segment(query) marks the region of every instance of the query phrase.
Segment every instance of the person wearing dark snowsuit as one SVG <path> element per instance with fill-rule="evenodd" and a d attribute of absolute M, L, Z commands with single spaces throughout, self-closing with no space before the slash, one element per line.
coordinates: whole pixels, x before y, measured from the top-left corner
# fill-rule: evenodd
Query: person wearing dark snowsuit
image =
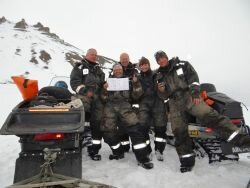
<path fill-rule="evenodd" d="M 163 51 L 159 51 L 155 53 L 156 61 L 160 67 L 156 71 L 157 88 L 158 88 L 157 95 L 164 100 L 168 100 L 171 125 L 176 140 L 175 143 L 176 149 L 181 163 L 180 170 L 182 172 L 191 171 L 195 163 L 195 155 L 193 151 L 193 143 L 188 134 L 187 115 L 188 113 L 197 118 L 207 126 L 213 128 L 220 136 L 224 140 L 230 142 L 234 145 L 240 147 L 250 147 L 250 136 L 240 134 L 237 126 L 230 122 L 228 118 L 220 114 L 205 103 L 200 96 L 200 87 L 198 75 L 192 65 L 186 61 L 180 61 L 177 57 L 169 60 L 167 54 Z"/>
<path fill-rule="evenodd" d="M 111 91 L 108 90 L 108 83 L 104 84 L 102 95 L 102 100 L 105 101 L 104 114 L 104 121 L 102 129 L 104 134 L 104 141 L 109 145 L 111 149 L 113 154 L 110 155 L 110 159 L 120 159 L 124 157 L 124 151 L 121 145 L 120 140 L 120 136 L 118 133 L 117 126 L 118 128 L 122 127 L 128 134 L 131 139 L 133 150 L 139 165 L 146 169 L 150 169 L 153 168 L 153 163 L 151 163 L 148 157 L 148 152 L 146 142 L 144 136 L 140 131 L 140 127 L 138 118 L 135 112 L 134 112 L 130 103 L 131 99 L 137 99 L 141 96 L 143 92 L 139 79 L 135 76 L 131 81 L 129 85 L 129 90 Z M 121 64 L 116 64 L 113 68 L 113 74 L 110 78 L 125 78 Z"/>
<path fill-rule="evenodd" d="M 163 153 L 164 152 L 167 141 L 167 137 L 166 132 L 167 128 L 168 116 L 167 105 L 168 107 L 167 100 L 160 99 L 157 95 L 155 98 L 153 109 L 154 128 L 154 134 L 155 132 L 154 138 L 155 150 L 155 154 L 158 161 L 162 161 L 164 160 Z"/>
<path fill-rule="evenodd" d="M 139 106 L 138 111 L 138 116 L 140 124 L 140 128 L 146 140 L 147 147 L 149 154 L 153 151 L 152 150 L 150 143 L 150 139 L 149 134 L 150 129 L 153 125 L 153 117 L 152 117 L 155 98 L 154 86 L 153 79 L 153 72 L 150 67 L 150 63 L 148 59 L 144 57 L 142 57 L 139 61 L 140 76 L 139 79 L 141 83 L 143 91 L 143 95 L 137 100 Z"/>
<path fill-rule="evenodd" d="M 134 75 L 138 73 L 137 69 L 135 68 L 135 64 L 132 64 L 130 61 L 129 55 L 127 53 L 123 53 L 120 55 L 120 59 L 119 63 L 122 67 L 123 69 L 123 73 L 124 77 L 128 77 L 131 80 L 133 76 Z M 124 127 L 120 127 L 119 130 L 120 139 L 121 143 L 121 146 L 125 152 L 129 152 L 130 148 L 130 143 L 129 136 L 123 128 Z M 133 103 L 133 100 L 130 100 L 131 104 Z"/>
<path fill-rule="evenodd" d="M 103 107 L 104 107 L 103 103 L 100 99 L 101 90 L 105 81 L 105 75 L 96 61 L 97 57 L 97 51 L 94 49 L 89 49 L 86 54 L 86 57 L 80 62 L 75 65 L 72 71 L 70 76 L 70 80 L 71 88 L 75 91 L 77 95 L 82 101 L 86 112 L 90 113 L 90 127 L 92 135 L 92 145 L 88 147 L 89 156 L 90 156 L 92 160 L 101 160 L 101 156 L 98 153 L 101 147 L 101 142 L 103 134 L 100 128 L 101 121 L 103 113 Z"/>

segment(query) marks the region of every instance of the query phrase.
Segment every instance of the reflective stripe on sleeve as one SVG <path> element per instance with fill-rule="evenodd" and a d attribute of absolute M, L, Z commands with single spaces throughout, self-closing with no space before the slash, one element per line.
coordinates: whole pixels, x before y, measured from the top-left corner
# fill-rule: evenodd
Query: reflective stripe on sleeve
<path fill-rule="evenodd" d="M 169 97 L 168 99 L 164 100 L 164 103 L 167 103 L 169 101 Z"/>
<path fill-rule="evenodd" d="M 150 143 L 150 141 L 148 140 L 146 140 L 146 144 L 149 145 Z"/>
<path fill-rule="evenodd" d="M 137 108 L 141 107 L 140 106 L 139 104 L 132 104 L 132 107 Z"/>
<path fill-rule="evenodd" d="M 191 84 L 189 85 L 198 85 L 199 87 L 200 83 L 196 82 L 194 82 Z"/>
<path fill-rule="evenodd" d="M 84 85 L 79 85 L 76 89 L 76 93 L 79 93 L 80 89 L 86 86 Z"/>

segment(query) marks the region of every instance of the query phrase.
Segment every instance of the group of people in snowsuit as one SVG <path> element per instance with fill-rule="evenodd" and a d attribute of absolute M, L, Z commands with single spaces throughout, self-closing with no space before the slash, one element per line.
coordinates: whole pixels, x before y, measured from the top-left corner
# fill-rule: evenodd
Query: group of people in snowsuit
<path fill-rule="evenodd" d="M 154 131 L 155 154 L 159 161 L 164 161 L 163 154 L 167 140 L 166 132 L 167 122 L 171 122 L 172 131 L 175 137 L 175 146 L 180 162 L 180 171 L 183 172 L 191 171 L 195 163 L 195 155 L 193 151 L 193 144 L 188 134 L 187 116 L 191 115 L 197 118 L 206 125 L 216 130 L 223 140 L 230 142 L 239 147 L 246 146 L 250 146 L 250 137 L 245 135 L 240 134 L 237 126 L 230 122 L 228 118 L 219 114 L 205 103 L 200 97 L 200 87 L 198 75 L 190 63 L 186 61 L 181 61 L 177 57 L 169 60 L 167 54 L 163 51 L 156 52 L 154 56 L 159 68 L 152 72 L 148 58 L 143 57 L 139 60 L 138 67 L 139 71 L 137 71 L 136 66 L 130 62 L 129 55 L 125 53 L 120 54 L 120 61 L 112 67 L 112 71 L 111 78 L 128 78 L 129 82 L 129 90 L 115 91 L 108 90 L 109 86 L 105 79 L 105 75 L 97 61 L 97 51 L 92 48 L 87 51 L 85 58 L 80 62 L 75 64 L 70 76 L 70 83 L 77 96 L 82 100 L 86 112 L 90 113 L 90 126 L 92 137 L 92 144 L 88 148 L 88 153 L 91 159 L 96 161 L 101 160 L 101 155 L 98 153 L 101 148 L 102 138 L 110 147 L 112 152 L 109 157 L 110 160 L 114 159 L 118 160 L 124 158 L 124 153 L 130 151 L 130 143 L 139 165 L 146 169 L 152 169 L 153 165 L 151 157 L 152 152 L 149 135 L 150 128 L 153 127 Z"/>

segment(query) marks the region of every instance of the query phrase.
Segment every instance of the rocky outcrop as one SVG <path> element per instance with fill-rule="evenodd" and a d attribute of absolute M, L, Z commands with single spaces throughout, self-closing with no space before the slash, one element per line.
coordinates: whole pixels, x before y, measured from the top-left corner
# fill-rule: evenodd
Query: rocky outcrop
<path fill-rule="evenodd" d="M 39 58 L 44 62 L 47 64 L 49 63 L 49 61 L 51 58 L 50 54 L 45 51 L 46 50 L 42 50 L 41 49 Z"/>
<path fill-rule="evenodd" d="M 20 55 L 21 49 L 17 48 L 15 53 L 16 55 Z"/>
<path fill-rule="evenodd" d="M 4 17 L 0 18 L 0 24 L 1 24 L 7 21 L 5 17 L 3 16 Z"/>
<path fill-rule="evenodd" d="M 14 28 L 21 29 L 26 29 L 28 25 L 23 18 L 21 21 L 16 23 L 14 27 Z"/>
<path fill-rule="evenodd" d="M 36 24 L 32 26 L 36 28 L 40 28 L 45 27 L 39 22 Z"/>
<path fill-rule="evenodd" d="M 46 33 L 50 33 L 50 31 L 49 27 L 44 27 L 39 21 L 37 24 L 32 27 L 34 27 L 38 29 L 38 30 Z"/>
<path fill-rule="evenodd" d="M 43 24 L 39 22 L 36 24 L 32 26 L 38 29 L 38 31 L 41 31 L 42 33 L 47 35 L 51 37 L 51 38 L 58 39 L 60 38 L 54 33 L 52 33 L 51 34 L 50 29 L 51 28 L 43 26 Z"/>
<path fill-rule="evenodd" d="M 30 61 L 31 63 L 38 64 L 38 62 L 35 57 L 32 57 Z"/>
<path fill-rule="evenodd" d="M 69 52 L 65 54 L 65 58 L 70 64 L 74 65 L 75 62 L 78 62 L 82 60 L 83 56 L 80 56 L 78 53 L 74 52 Z"/>

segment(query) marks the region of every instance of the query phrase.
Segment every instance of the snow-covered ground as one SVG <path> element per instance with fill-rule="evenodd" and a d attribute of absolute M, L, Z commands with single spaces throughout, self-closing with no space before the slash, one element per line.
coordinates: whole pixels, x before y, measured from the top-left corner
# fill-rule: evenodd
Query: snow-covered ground
<path fill-rule="evenodd" d="M 209 165 L 208 162 L 208 158 L 197 159 L 195 168 L 192 172 L 183 174 L 179 172 L 179 163 L 177 159 L 177 155 L 174 148 L 170 146 L 167 146 L 164 154 L 165 159 L 164 162 L 158 162 L 154 156 L 153 160 L 154 164 L 154 169 L 150 170 L 146 170 L 138 166 L 132 152 L 126 154 L 124 159 L 117 161 L 108 161 L 108 155 L 110 154 L 110 150 L 106 144 L 103 144 L 103 148 L 101 149 L 102 161 L 96 162 L 91 160 L 87 157 L 87 153 L 84 149 L 83 156 L 83 160 L 82 164 L 83 170 L 83 178 L 95 181 L 113 185 L 120 188 L 145 188 L 149 187 L 160 188 L 168 187 L 179 188 L 185 187 L 186 188 L 209 188 L 213 187 L 228 188 L 245 188 L 250 176 L 250 158 L 248 158 L 249 154 L 241 154 L 239 162 L 234 162 L 220 163 Z M 0 136 L 0 187 L 4 187 L 8 185 L 12 184 L 15 164 L 15 160 L 18 156 L 20 149 L 17 136 Z M 0 100 L 1 107 L 0 122 L 0 126 L 2 125 L 12 108 L 21 100 L 21 96 L 18 91 L 15 85 L 9 84 L 0 84 Z M 248 124 L 250 124 L 250 112 L 245 110 L 244 113 Z"/>

